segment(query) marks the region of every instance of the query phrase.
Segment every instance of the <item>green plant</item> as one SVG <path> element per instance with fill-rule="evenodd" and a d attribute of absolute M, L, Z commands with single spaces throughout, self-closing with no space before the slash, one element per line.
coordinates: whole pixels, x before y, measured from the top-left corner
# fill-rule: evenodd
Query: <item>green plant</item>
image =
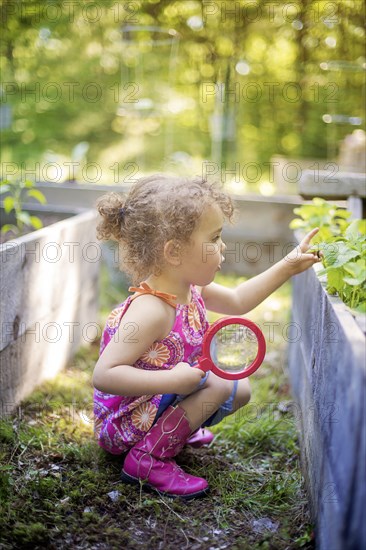
<path fill-rule="evenodd" d="M 13 231 L 17 237 L 18 236 L 22 235 L 27 225 L 35 229 L 39 229 L 43 227 L 42 221 L 36 216 L 31 215 L 27 212 L 23 210 L 24 200 L 28 197 L 33 197 L 42 204 L 46 203 L 45 197 L 41 191 L 35 188 L 34 184 L 35 183 L 29 180 L 21 181 L 14 181 L 4 180 L 0 182 L 0 194 L 9 193 L 5 198 L 3 202 L 5 213 L 10 213 L 13 209 L 17 225 L 11 224 L 5 224 L 1 229 L 1 233 L 5 234 L 9 231 Z"/>
<path fill-rule="evenodd" d="M 330 294 L 338 294 L 343 301 L 351 308 L 366 312 L 366 271 L 365 267 L 366 255 L 366 220 L 354 220 L 346 229 L 344 235 L 320 244 L 324 254 L 323 265 L 326 268 L 318 272 L 319 276 L 327 274 L 327 289 Z"/>
<path fill-rule="evenodd" d="M 327 291 L 331 294 L 338 294 L 346 305 L 361 312 L 366 312 L 366 220 L 357 219 L 351 222 L 347 221 L 351 213 L 319 198 L 314 198 L 311 204 L 307 204 L 295 209 L 294 212 L 302 218 L 293 219 L 290 225 L 291 229 L 300 229 L 306 232 L 315 227 L 319 227 L 319 233 L 314 237 L 314 242 L 323 254 L 323 269 L 317 272 L 319 276 L 327 275 Z"/>
<path fill-rule="evenodd" d="M 290 228 L 295 230 L 299 229 L 307 232 L 316 227 L 319 227 L 319 232 L 313 239 L 313 243 L 318 243 L 326 241 L 336 236 L 342 235 L 350 222 L 347 221 L 351 213 L 345 209 L 330 203 L 321 198 L 315 197 L 311 204 L 305 204 L 298 208 L 294 208 L 294 213 L 301 217 L 291 221 Z"/>

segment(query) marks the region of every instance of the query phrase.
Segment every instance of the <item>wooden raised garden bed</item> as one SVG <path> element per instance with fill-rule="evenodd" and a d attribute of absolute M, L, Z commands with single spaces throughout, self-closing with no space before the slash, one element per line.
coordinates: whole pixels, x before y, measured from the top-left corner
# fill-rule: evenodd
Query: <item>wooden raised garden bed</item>
<path fill-rule="evenodd" d="M 65 366 L 81 344 L 90 342 L 98 336 L 98 285 L 101 251 L 99 243 L 95 241 L 96 212 L 89 210 L 0 245 L 1 295 L 0 311 L 1 327 L 0 414 L 6 415 L 42 381 L 53 376 Z"/>
<path fill-rule="evenodd" d="M 366 506 L 366 433 L 365 424 L 366 402 L 366 366 L 364 325 L 358 321 L 337 297 L 329 296 L 317 277 L 315 269 L 310 269 L 293 278 L 293 333 L 289 351 L 289 364 L 292 387 L 296 402 L 295 408 L 299 426 L 302 464 L 313 517 L 315 523 L 319 550 L 353 550 L 366 548 L 366 523 L 364 517 Z"/>

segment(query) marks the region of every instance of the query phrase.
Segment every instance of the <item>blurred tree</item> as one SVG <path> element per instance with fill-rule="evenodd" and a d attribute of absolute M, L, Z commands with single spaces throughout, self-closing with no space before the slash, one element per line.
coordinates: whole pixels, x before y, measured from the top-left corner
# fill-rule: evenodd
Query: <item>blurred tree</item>
<path fill-rule="evenodd" d="M 72 149 L 80 142 L 89 142 L 88 162 L 102 165 L 104 181 L 112 183 L 125 178 L 134 170 L 128 163 L 135 163 L 138 169 L 146 171 L 169 168 L 196 173 L 204 158 L 223 161 L 232 167 L 237 162 L 266 164 L 275 152 L 289 156 L 324 157 L 336 150 L 338 141 L 355 127 L 365 127 L 364 96 L 364 6 L 361 0 L 327 2 L 311 0 L 280 3 L 266 0 L 226 2 L 221 0 L 149 0 L 88 2 L 41 0 L 4 0 L 0 6 L 3 30 L 0 54 L 2 77 L 2 102 L 11 106 L 13 111 L 13 126 L 3 131 L 3 162 L 23 163 L 29 169 L 52 158 L 60 158 L 70 163 Z M 126 26 L 174 29 L 180 39 L 179 51 L 173 60 L 158 47 L 159 39 L 155 30 L 145 30 L 142 54 L 132 53 L 128 58 L 120 30 Z M 161 89 L 159 109 L 151 109 L 142 92 Z M 98 181 L 98 169 L 84 173 L 84 179 Z M 132 69 L 137 82 L 128 81 Z M 255 184 L 258 178 L 254 173 L 250 179 Z"/>

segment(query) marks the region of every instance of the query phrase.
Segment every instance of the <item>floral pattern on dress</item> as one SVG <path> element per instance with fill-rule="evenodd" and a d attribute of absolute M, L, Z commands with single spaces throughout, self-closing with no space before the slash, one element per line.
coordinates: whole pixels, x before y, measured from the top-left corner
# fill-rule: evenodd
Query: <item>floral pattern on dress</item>
<path fill-rule="evenodd" d="M 125 309 L 124 306 L 123 306 L 115 308 L 108 317 L 107 322 L 108 326 L 113 329 L 114 328 L 119 326 L 123 311 Z"/>
<path fill-rule="evenodd" d="M 94 435 L 97 439 L 99 436 L 102 428 L 103 422 L 103 421 L 101 418 L 95 417 L 94 422 Z"/>
<path fill-rule="evenodd" d="M 135 366 L 147 370 L 170 369 L 174 365 L 183 360 L 184 356 L 184 346 L 181 340 L 181 337 L 179 333 L 172 331 L 168 336 L 159 342 L 154 342 L 141 358 L 136 361 Z M 149 356 L 149 353 L 152 348 L 155 350 L 157 349 L 166 352 L 165 359 L 163 363 L 157 365 L 157 361 L 153 362 Z M 153 348 L 156 344 L 158 348 Z"/>
<path fill-rule="evenodd" d="M 110 409 L 109 404 L 106 404 L 99 400 L 102 393 L 97 390 L 95 390 L 94 395 L 94 413 L 95 417 L 96 417 L 103 420 L 105 418 L 110 414 Z M 111 397 L 115 398 L 115 395 Z M 105 394 L 108 395 L 110 394 Z"/>
<path fill-rule="evenodd" d="M 107 400 L 113 398 L 117 397 L 116 396 L 115 394 L 104 393 L 104 392 L 97 390 L 95 390 L 95 393 L 98 398 L 99 399 L 103 400 Z"/>
<path fill-rule="evenodd" d="M 112 454 L 120 454 L 125 452 L 144 437 L 154 422 L 162 395 L 125 396 L 108 394 L 95 389 L 94 399 L 95 432 L 99 445 Z M 172 369 L 178 362 L 185 361 L 192 364 L 201 352 L 203 338 L 208 326 L 203 299 L 193 285 L 191 289 L 192 296 L 190 305 L 177 304 L 176 309 L 176 315 L 174 324 L 169 334 L 160 341 L 154 342 L 146 352 L 134 363 L 134 367 L 149 370 Z M 118 305 L 109 315 L 101 338 L 100 355 L 116 333 L 121 320 L 132 300 L 131 296 L 123 303 Z"/>
<path fill-rule="evenodd" d="M 198 309 L 195 303 L 193 302 L 189 304 L 188 311 L 188 318 L 189 326 L 196 332 L 200 330 L 202 326 L 201 324 L 201 320 Z"/>
<path fill-rule="evenodd" d="M 133 423 L 136 427 L 142 431 L 147 431 L 152 425 L 157 412 L 157 408 L 151 403 L 145 402 L 135 409 L 134 410 L 131 418 Z"/>
<path fill-rule="evenodd" d="M 117 448 L 119 449 L 118 453 L 114 452 L 114 446 L 111 438 L 109 433 L 113 428 L 109 426 L 105 426 L 100 432 L 98 440 L 99 445 L 105 449 L 106 450 L 113 454 L 119 454 L 123 451 L 121 447 Z"/>
<path fill-rule="evenodd" d="M 120 430 L 116 430 L 112 440 L 113 442 L 113 449 L 121 449 L 128 450 L 130 445 L 126 443 L 125 439 L 128 434 L 128 432 Z M 128 440 L 131 441 L 136 442 L 140 439 L 138 438 L 134 438 L 132 434 Z"/>
<path fill-rule="evenodd" d="M 169 360 L 170 354 L 168 347 L 161 342 L 154 342 L 146 352 L 142 355 L 141 360 L 146 363 L 156 366 L 160 367 Z"/>
<path fill-rule="evenodd" d="M 197 291 L 192 291 L 192 302 L 187 306 L 182 308 L 181 312 L 182 318 L 182 331 L 188 343 L 194 346 L 201 346 L 202 344 L 203 336 L 207 329 L 208 325 L 206 318 L 206 311 L 202 302 L 202 304 L 197 300 L 193 302 L 193 297 L 196 296 Z"/>

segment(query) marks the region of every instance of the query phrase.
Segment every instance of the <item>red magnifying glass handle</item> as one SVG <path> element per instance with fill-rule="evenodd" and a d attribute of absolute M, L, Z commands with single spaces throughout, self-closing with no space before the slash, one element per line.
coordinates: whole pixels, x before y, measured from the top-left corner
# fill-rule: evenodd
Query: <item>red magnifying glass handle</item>
<path fill-rule="evenodd" d="M 198 368 L 205 372 L 207 372 L 212 369 L 212 361 L 211 361 L 206 357 L 202 357 L 193 365 Z"/>

